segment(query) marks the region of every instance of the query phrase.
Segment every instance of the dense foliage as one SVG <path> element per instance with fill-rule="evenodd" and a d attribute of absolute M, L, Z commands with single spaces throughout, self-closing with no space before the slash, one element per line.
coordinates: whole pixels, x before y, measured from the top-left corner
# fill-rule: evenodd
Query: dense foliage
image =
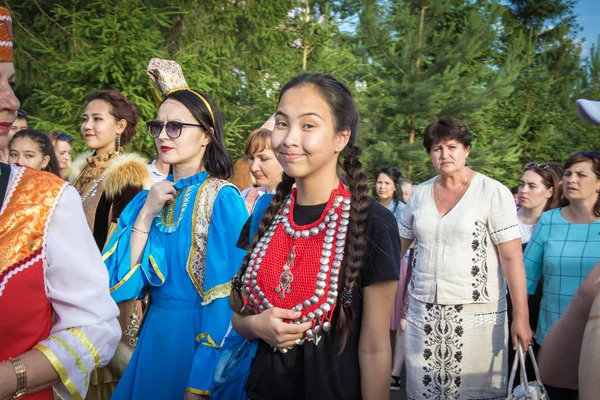
<path fill-rule="evenodd" d="M 157 99 L 144 72 L 151 56 L 178 60 L 191 87 L 207 92 L 222 110 L 226 123 L 228 145 L 235 159 L 240 157 L 245 137 L 275 110 L 279 88 L 291 77 L 304 71 L 332 73 L 347 82 L 355 92 L 361 110 L 360 143 L 365 149 L 365 161 L 370 171 L 385 163 L 400 167 L 406 175 L 420 181 L 434 173 L 421 143 L 423 129 L 439 115 L 453 115 L 464 120 L 476 136 L 469 165 L 510 185 L 516 183 L 523 165 L 530 161 L 563 161 L 570 151 L 600 147 L 600 130 L 582 122 L 575 113 L 574 100 L 581 97 L 600 99 L 600 49 L 597 45 L 589 58 L 582 59 L 572 0 L 514 0 L 498 3 L 490 1 L 428 0 L 385 1 L 353 0 L 274 0 L 21 0 L 5 3 L 13 13 L 18 84 L 16 92 L 37 128 L 48 131 L 61 130 L 77 135 L 87 93 L 99 88 L 121 89 L 137 106 L 142 116 L 138 135 L 131 148 L 151 156 L 154 150 L 150 139 L 144 132 L 145 121 L 155 118 Z M 78 139 L 76 150 L 83 150 L 83 142 Z"/>

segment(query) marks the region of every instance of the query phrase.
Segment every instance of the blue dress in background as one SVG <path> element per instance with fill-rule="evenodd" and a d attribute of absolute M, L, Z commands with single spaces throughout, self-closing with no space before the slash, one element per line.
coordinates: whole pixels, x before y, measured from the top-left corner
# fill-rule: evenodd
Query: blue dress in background
<path fill-rule="evenodd" d="M 596 263 L 600 260 L 600 220 L 587 224 L 577 224 L 571 223 L 564 219 L 560 208 L 547 211 L 542 214 L 536 226 L 532 237 L 524 253 L 524 260 L 527 283 L 528 295 L 534 294 L 540 279 L 544 277 L 542 298 L 540 306 L 540 315 L 536 332 L 536 342 L 542 346 L 547 333 L 564 313 L 582 282 Z"/>
<path fill-rule="evenodd" d="M 174 185 L 178 196 L 154 219 L 140 264 L 131 268 L 129 244 L 133 225 L 147 197 L 147 190 L 138 194 L 125 209 L 121 215 L 118 229 L 107 246 L 104 257 L 110 276 L 111 295 L 116 302 L 137 298 L 147 286 L 150 291 L 150 302 L 134 353 L 111 399 L 182 399 L 186 391 L 198 394 L 209 395 L 212 388 L 213 369 L 218 355 L 218 349 L 230 323 L 232 313 L 228 301 L 232 278 L 239 269 L 245 252 L 235 246 L 242 227 L 248 217 L 247 210 L 237 189 L 209 178 L 205 171 L 179 181 Z M 196 244 L 203 240 L 204 247 Z M 214 191 L 212 197 L 205 192 Z M 209 216 L 211 204 L 214 210 Z M 167 179 L 173 181 L 171 174 Z"/>

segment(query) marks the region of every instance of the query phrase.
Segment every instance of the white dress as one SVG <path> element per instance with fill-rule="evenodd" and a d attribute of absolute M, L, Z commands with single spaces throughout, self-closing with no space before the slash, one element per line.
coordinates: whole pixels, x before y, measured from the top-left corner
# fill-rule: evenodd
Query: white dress
<path fill-rule="evenodd" d="M 407 394 L 409 399 L 504 399 L 506 395 L 506 380 L 508 331 L 506 319 L 506 283 L 498 259 L 496 245 L 520 237 L 516 211 L 510 190 L 497 181 L 477 173 L 461 200 L 445 216 L 440 217 L 434 201 L 434 178 L 415 187 L 400 220 L 400 236 L 409 239 L 415 239 L 415 247 L 412 278 L 409 287 L 411 297 L 407 318 L 406 344 Z"/>

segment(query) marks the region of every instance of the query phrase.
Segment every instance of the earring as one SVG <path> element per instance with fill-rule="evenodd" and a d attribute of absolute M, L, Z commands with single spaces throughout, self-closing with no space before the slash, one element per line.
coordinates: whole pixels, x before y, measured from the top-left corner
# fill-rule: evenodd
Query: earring
<path fill-rule="evenodd" d="M 116 138 L 116 154 L 119 155 L 122 150 L 121 145 L 120 134 L 118 134 Z"/>

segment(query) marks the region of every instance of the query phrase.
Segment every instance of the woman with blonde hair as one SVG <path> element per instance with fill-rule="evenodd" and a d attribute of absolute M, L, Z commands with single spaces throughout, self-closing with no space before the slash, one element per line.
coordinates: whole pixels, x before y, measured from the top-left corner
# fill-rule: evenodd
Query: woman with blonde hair
<path fill-rule="evenodd" d="M 244 154 L 247 156 L 249 169 L 258 187 L 248 188 L 242 191 L 242 195 L 249 213 L 251 213 L 259 197 L 266 193 L 273 194 L 282 179 L 283 169 L 276 157 L 271 147 L 271 138 L 274 121 L 272 116 L 262 127 L 252 132 L 247 139 L 244 149 Z"/>
<path fill-rule="evenodd" d="M 533 294 L 537 287 L 539 280 L 543 277 L 543 291 L 535 340 L 541 347 L 543 354 L 546 336 L 570 305 L 577 291 L 600 258 L 600 151 L 579 151 L 571 154 L 564 165 L 563 190 L 567 205 L 543 213 L 536 226 L 531 240 L 525 252 L 525 266 L 527 277 L 527 286 L 529 294 Z M 558 388 L 546 385 L 550 398 L 572 399 L 577 397 L 577 391 L 571 387 Z"/>

